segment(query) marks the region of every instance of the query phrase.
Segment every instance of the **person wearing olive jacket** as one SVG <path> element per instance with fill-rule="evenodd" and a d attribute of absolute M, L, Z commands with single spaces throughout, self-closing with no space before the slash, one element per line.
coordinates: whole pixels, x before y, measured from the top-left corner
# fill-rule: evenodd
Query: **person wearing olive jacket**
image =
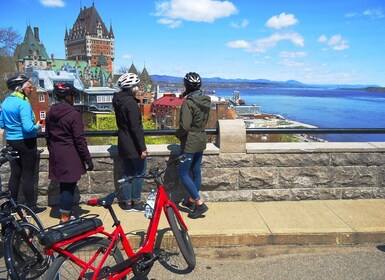
<path fill-rule="evenodd" d="M 84 135 L 84 126 L 81 114 L 77 109 L 73 107 L 74 98 L 78 91 L 72 84 L 66 83 L 59 83 L 54 85 L 54 93 L 59 102 L 51 106 L 46 119 L 46 139 L 49 152 L 49 179 L 60 183 L 60 211 L 61 215 L 60 222 L 62 223 L 75 218 L 71 215 L 74 202 L 74 194 L 77 183 L 86 171 L 92 171 L 94 166 Z"/>
<path fill-rule="evenodd" d="M 190 195 L 189 199 L 185 199 L 181 204 L 193 211 L 187 216 L 194 219 L 202 216 L 202 214 L 208 211 L 208 208 L 201 198 L 199 194 L 202 179 L 201 172 L 201 168 L 203 152 L 206 148 L 206 139 L 205 126 L 208 120 L 211 104 L 211 99 L 200 90 L 201 84 L 201 79 L 200 75 L 194 72 L 188 72 L 184 78 L 184 84 L 186 89 L 183 95 L 185 99 L 181 107 L 179 128 L 176 132 L 176 137 L 181 141 L 181 152 L 189 159 L 184 162 L 179 164 L 179 168 L 178 173 L 181 180 Z M 190 171 L 192 171 L 192 179 L 190 176 Z"/>

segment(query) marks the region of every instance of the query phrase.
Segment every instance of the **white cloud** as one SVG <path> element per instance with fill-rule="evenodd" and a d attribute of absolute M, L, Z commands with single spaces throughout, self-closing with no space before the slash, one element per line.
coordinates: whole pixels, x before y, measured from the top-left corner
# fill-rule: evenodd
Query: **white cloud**
<path fill-rule="evenodd" d="M 327 42 L 327 37 L 325 35 L 321 35 L 318 39 L 318 42 L 322 43 Z"/>
<path fill-rule="evenodd" d="M 166 25 L 171 28 L 176 28 L 180 26 L 182 22 L 181 20 L 176 20 L 170 19 L 162 18 L 157 21 L 158 23 Z"/>
<path fill-rule="evenodd" d="M 235 22 L 231 22 L 230 26 L 234 28 L 244 28 L 248 26 L 249 25 L 249 21 L 245 19 L 240 23 Z"/>
<path fill-rule="evenodd" d="M 235 41 L 229 42 L 226 44 L 229 48 L 238 48 L 247 49 L 251 48 L 252 44 L 248 42 L 243 40 L 239 40 Z"/>
<path fill-rule="evenodd" d="M 381 8 L 377 8 L 379 9 L 369 9 L 363 12 L 363 15 L 366 16 L 370 17 L 372 19 L 380 19 L 384 17 L 385 16 Z"/>
<path fill-rule="evenodd" d="M 162 19 L 158 21 L 159 23 L 166 24 L 167 20 L 170 22 L 170 25 L 174 25 L 176 27 L 175 23 L 181 20 L 197 22 L 204 22 L 211 23 L 220 18 L 228 17 L 238 12 L 235 6 L 229 1 L 203 0 L 185 1 L 187 0 L 172 0 L 168 1 L 158 2 L 156 5 L 156 11 L 155 15 L 161 17 Z"/>
<path fill-rule="evenodd" d="M 346 13 L 344 16 L 344 17 L 349 18 L 351 18 L 357 16 L 357 14 L 353 12 L 349 12 L 351 13 Z"/>
<path fill-rule="evenodd" d="M 305 52 L 289 52 L 283 51 L 281 52 L 280 53 L 280 57 L 285 58 L 299 58 L 306 57 L 308 54 Z"/>
<path fill-rule="evenodd" d="M 122 55 L 122 58 L 125 59 L 131 59 L 132 57 L 133 56 L 129 54 L 126 54 Z"/>
<path fill-rule="evenodd" d="M 293 14 L 291 14 L 281 13 L 280 15 L 271 17 L 266 23 L 265 25 L 272 28 L 277 29 L 279 29 L 287 27 L 294 25 L 298 23 L 298 21 Z"/>
<path fill-rule="evenodd" d="M 65 6 L 65 2 L 64 4 L 63 0 L 40 0 L 40 2 L 43 6 L 50 7 L 63 7 Z"/>
<path fill-rule="evenodd" d="M 242 40 L 228 42 L 227 45 L 230 48 L 241 48 L 248 52 L 259 52 L 263 53 L 272 48 L 273 48 L 281 41 L 287 40 L 292 42 L 295 46 L 302 47 L 304 46 L 304 39 L 300 34 L 296 33 L 291 33 L 279 34 L 277 33 L 265 38 L 257 40 L 253 42 L 249 42 Z"/>
<path fill-rule="evenodd" d="M 294 60 L 290 59 L 285 59 L 281 61 L 280 60 L 279 64 L 289 67 L 303 67 L 304 65 L 304 63 L 302 62 L 298 62 Z"/>
<path fill-rule="evenodd" d="M 326 43 L 328 46 L 334 50 L 339 51 L 341 51 L 349 48 L 348 41 L 344 39 L 343 39 L 341 35 L 337 34 L 338 35 L 334 35 L 329 39 L 324 35 L 323 35 L 318 38 L 318 42 L 322 43 Z M 323 49 L 326 50 L 328 49 Z"/>

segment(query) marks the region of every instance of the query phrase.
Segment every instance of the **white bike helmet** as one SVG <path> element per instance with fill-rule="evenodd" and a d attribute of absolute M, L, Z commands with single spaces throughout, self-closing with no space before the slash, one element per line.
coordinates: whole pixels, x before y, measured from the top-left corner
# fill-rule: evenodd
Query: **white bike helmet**
<path fill-rule="evenodd" d="M 118 79 L 117 84 L 117 86 L 122 89 L 123 88 L 132 88 L 137 85 L 139 84 L 140 80 L 138 76 L 136 74 L 132 73 L 125 73 Z"/>

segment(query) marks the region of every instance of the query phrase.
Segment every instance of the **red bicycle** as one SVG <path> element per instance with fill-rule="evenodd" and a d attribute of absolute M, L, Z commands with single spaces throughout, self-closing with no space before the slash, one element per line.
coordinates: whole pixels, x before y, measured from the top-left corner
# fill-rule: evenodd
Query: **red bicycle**
<path fill-rule="evenodd" d="M 159 223 L 162 212 L 164 212 L 177 244 L 189 271 L 194 270 L 196 263 L 196 256 L 188 233 L 188 229 L 177 207 L 171 200 L 165 190 L 161 176 L 171 164 L 189 159 L 181 156 L 171 161 L 164 169 L 155 168 L 150 170 L 147 175 L 128 177 L 117 181 L 121 184 L 125 182 L 131 182 L 137 178 L 154 179 L 157 186 L 157 193 L 152 217 L 149 224 L 144 242 L 138 250 L 134 251 L 122 228 L 121 223 L 118 219 L 112 207 L 114 200 L 119 192 L 114 192 L 103 198 L 89 200 L 88 204 L 94 206 L 102 206 L 109 210 L 114 222 L 115 229 L 110 233 L 106 232 L 100 219 L 96 217 L 86 217 L 48 229 L 40 237 L 41 242 L 46 248 L 47 254 L 60 253 L 46 272 L 46 279 L 126 279 L 126 275 L 132 273 L 140 279 L 147 276 L 156 260 L 160 258 L 161 253 L 155 250 L 155 246 Z M 118 247 L 119 240 L 128 258 L 124 259 L 122 253 Z"/>

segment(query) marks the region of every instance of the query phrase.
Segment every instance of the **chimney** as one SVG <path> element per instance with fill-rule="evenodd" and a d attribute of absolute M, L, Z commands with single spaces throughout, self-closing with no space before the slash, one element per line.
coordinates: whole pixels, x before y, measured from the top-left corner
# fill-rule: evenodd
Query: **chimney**
<path fill-rule="evenodd" d="M 39 34 L 39 28 L 38 27 L 34 27 L 34 33 L 35 39 L 38 40 L 36 41 L 40 43 Z"/>

